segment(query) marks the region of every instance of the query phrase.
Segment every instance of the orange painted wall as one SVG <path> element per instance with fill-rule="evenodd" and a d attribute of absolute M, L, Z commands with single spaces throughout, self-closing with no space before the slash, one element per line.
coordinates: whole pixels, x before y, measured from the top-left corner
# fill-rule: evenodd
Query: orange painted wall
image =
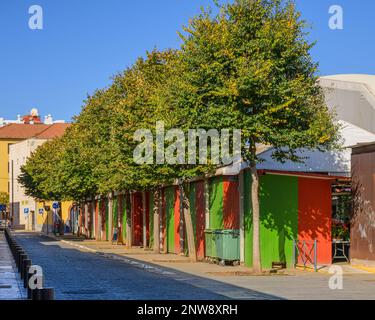
<path fill-rule="evenodd" d="M 298 191 L 299 195 L 298 208 L 298 240 L 308 240 L 312 241 L 317 238 L 317 250 L 318 264 L 329 264 L 332 262 L 331 225 L 332 208 L 331 191 L 331 182 L 326 180 L 302 178 L 298 178 Z"/>
<path fill-rule="evenodd" d="M 223 202 L 223 215 L 224 215 L 223 219 L 224 229 L 239 229 L 239 198 L 238 181 L 237 177 L 226 176 L 228 177 L 223 177 L 223 195 L 224 193 Z"/>

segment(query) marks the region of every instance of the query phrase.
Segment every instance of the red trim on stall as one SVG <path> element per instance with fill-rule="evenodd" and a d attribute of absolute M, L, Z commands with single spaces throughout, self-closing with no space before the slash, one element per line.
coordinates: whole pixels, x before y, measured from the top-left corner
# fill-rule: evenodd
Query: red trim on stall
<path fill-rule="evenodd" d="M 238 180 L 237 176 L 224 176 L 223 179 L 223 217 L 224 229 L 239 229 L 239 199 Z"/>

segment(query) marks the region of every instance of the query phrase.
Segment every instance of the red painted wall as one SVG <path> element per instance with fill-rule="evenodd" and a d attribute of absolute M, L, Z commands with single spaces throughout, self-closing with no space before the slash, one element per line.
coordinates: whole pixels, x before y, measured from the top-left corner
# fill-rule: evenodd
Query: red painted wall
<path fill-rule="evenodd" d="M 331 189 L 331 181 L 317 179 L 299 178 L 298 181 L 299 202 L 298 207 L 298 240 L 311 240 L 318 239 L 317 252 L 318 264 L 329 264 L 332 262 L 331 225 L 332 210 Z"/>
<path fill-rule="evenodd" d="M 95 238 L 98 239 L 99 232 L 98 227 L 99 211 L 98 200 L 95 200 L 94 205 L 95 203 Z"/>
<path fill-rule="evenodd" d="M 174 251 L 176 254 L 180 253 L 180 191 L 178 186 L 174 188 L 174 236 L 174 244 L 175 248 Z"/>
<path fill-rule="evenodd" d="M 162 252 L 167 252 L 167 247 L 166 226 L 166 203 L 165 192 L 163 188 L 162 193 L 162 218 L 161 216 L 162 222 L 162 238 L 161 242 L 162 246 Z"/>
<path fill-rule="evenodd" d="M 204 187 L 204 183 L 205 182 L 201 181 L 196 183 L 196 194 L 195 192 L 196 200 L 196 241 L 197 259 L 204 259 L 205 255 L 205 236 L 204 232 L 205 228 L 205 208 Z"/>
<path fill-rule="evenodd" d="M 224 193 L 223 202 L 223 215 L 224 215 L 223 219 L 224 229 L 239 229 L 239 198 L 238 181 L 237 177 L 225 176 L 223 179 L 223 195 Z"/>
<path fill-rule="evenodd" d="M 141 246 L 143 241 L 143 236 L 142 229 L 143 231 L 142 214 L 142 194 L 139 192 L 137 192 L 132 194 L 133 207 L 132 210 L 132 228 L 133 234 L 132 241 L 132 245 L 137 246 Z"/>
<path fill-rule="evenodd" d="M 101 236 L 101 240 L 105 241 L 106 240 L 106 222 L 107 224 L 106 217 L 106 199 L 102 199 L 101 202 L 100 212 L 101 216 L 101 232 L 102 230 Z"/>

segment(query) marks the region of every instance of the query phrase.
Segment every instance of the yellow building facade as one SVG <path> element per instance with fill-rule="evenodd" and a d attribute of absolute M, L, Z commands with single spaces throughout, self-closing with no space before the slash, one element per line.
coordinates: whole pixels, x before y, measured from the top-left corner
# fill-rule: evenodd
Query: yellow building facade
<path fill-rule="evenodd" d="M 10 179 L 11 165 L 9 162 L 9 146 L 22 140 L 23 139 L 0 139 L 0 192 L 3 192 L 10 193 Z"/>
<path fill-rule="evenodd" d="M 53 202 L 51 201 L 37 201 L 35 209 L 36 219 L 36 223 L 38 227 L 39 225 L 39 230 L 45 233 L 49 232 L 49 234 L 53 232 L 54 221 L 54 217 Z M 69 201 L 65 201 L 60 203 L 60 209 L 55 212 L 60 216 L 65 226 L 70 219 L 70 210 L 72 206 L 73 202 Z M 48 211 L 45 209 L 47 208 L 51 209 Z"/>

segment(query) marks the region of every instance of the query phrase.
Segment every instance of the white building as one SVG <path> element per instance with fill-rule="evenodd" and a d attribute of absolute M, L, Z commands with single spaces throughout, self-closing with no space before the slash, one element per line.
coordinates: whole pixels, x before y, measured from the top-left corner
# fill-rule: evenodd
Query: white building
<path fill-rule="evenodd" d="M 321 77 L 319 81 L 323 89 L 328 108 L 336 113 L 336 119 L 341 127 L 340 132 L 342 150 L 337 151 L 321 152 L 317 150 L 306 150 L 302 149 L 297 152 L 297 155 L 305 158 L 303 163 L 288 161 L 282 163 L 278 162 L 272 158 L 273 148 L 265 146 L 260 146 L 258 156 L 264 161 L 257 165 L 258 169 L 284 171 L 303 172 L 329 174 L 335 176 L 350 177 L 351 173 L 351 146 L 361 143 L 375 142 L 375 75 L 353 75 L 347 74 Z M 247 167 L 246 163 L 238 161 L 233 165 L 219 169 L 218 173 L 226 175 L 237 175 L 239 171 Z"/>
<path fill-rule="evenodd" d="M 340 134 L 342 139 L 341 144 L 344 150 L 327 152 L 302 150 L 297 154 L 308 159 L 303 163 L 298 163 L 287 161 L 282 164 L 277 162 L 271 158 L 272 149 L 265 152 L 260 155 L 265 161 L 257 166 L 261 169 L 307 172 L 326 173 L 337 176 L 350 176 L 351 168 L 351 146 L 361 143 L 375 142 L 375 75 L 357 75 L 346 74 L 342 75 L 337 75 L 321 77 L 319 81 L 324 91 L 326 101 L 328 108 L 336 113 L 337 120 L 341 127 Z"/>

